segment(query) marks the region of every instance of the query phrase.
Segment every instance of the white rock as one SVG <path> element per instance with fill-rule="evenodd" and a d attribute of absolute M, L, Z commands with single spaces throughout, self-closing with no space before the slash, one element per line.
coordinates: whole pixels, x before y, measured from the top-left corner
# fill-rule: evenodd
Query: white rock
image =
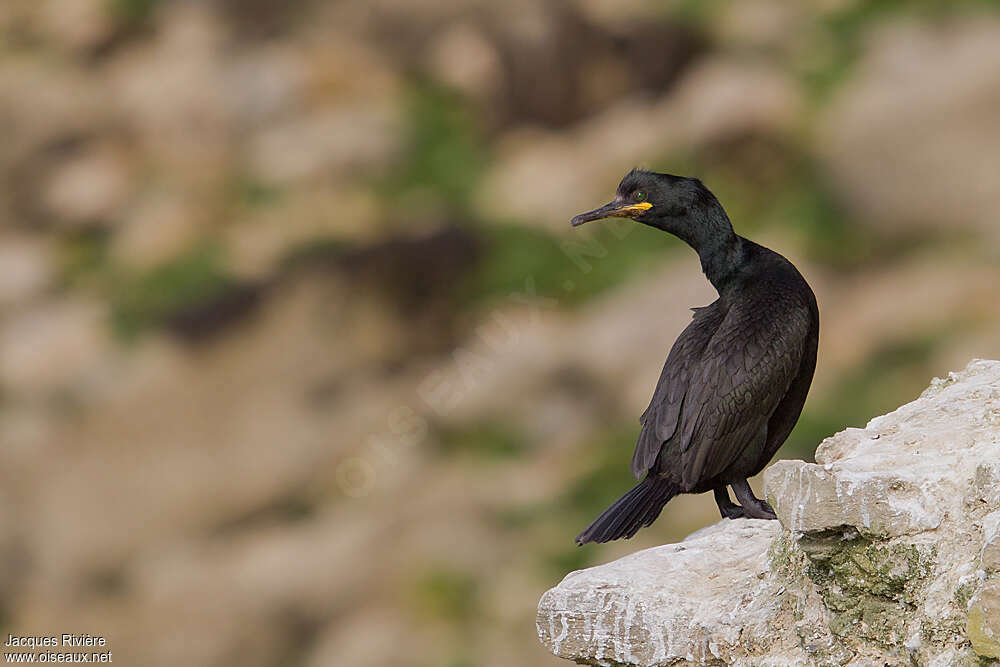
<path fill-rule="evenodd" d="M 781 522 L 748 520 L 724 521 L 697 532 L 682 543 L 649 549 L 608 564 L 573 573 L 541 597 L 537 623 L 540 640 L 557 656 L 592 665 L 734 664 L 741 665 L 840 664 L 898 664 L 901 655 L 914 664 L 956 665 L 1000 655 L 998 616 L 1000 589 L 983 569 L 992 567 L 1000 527 L 1000 394 L 1000 362 L 976 360 L 963 371 L 935 381 L 920 398 L 858 429 L 848 429 L 821 444 L 815 465 L 798 461 L 781 461 L 765 473 L 767 493 Z"/>
<path fill-rule="evenodd" d="M 745 644 L 768 643 L 768 626 L 777 618 L 782 598 L 773 579 L 766 576 L 770 569 L 767 553 L 772 540 L 782 532 L 777 522 L 754 520 L 731 523 L 722 521 L 691 536 L 683 542 L 642 551 L 605 565 L 571 573 L 556 587 L 545 593 L 540 600 L 537 626 L 541 641 L 560 657 L 598 664 L 660 665 L 682 660 L 704 662 L 721 658 L 731 660 L 747 655 Z"/>
<path fill-rule="evenodd" d="M 982 569 L 986 570 L 995 571 L 1000 570 L 1000 511 L 995 511 L 986 516 L 983 521 L 983 546 L 980 565 Z"/>
<path fill-rule="evenodd" d="M 921 398 L 887 415 L 873 419 L 865 429 L 848 429 L 824 441 L 816 451 L 816 465 L 795 461 L 779 461 L 765 473 L 768 497 L 785 526 L 799 532 L 830 530 L 853 525 L 864 535 L 891 536 L 913 534 L 938 528 L 946 512 L 960 513 L 963 505 L 963 490 L 982 462 L 996 461 L 1000 450 L 997 427 L 989 422 L 988 415 L 1000 408 L 1000 363 L 975 361 L 966 370 L 930 387 Z"/>

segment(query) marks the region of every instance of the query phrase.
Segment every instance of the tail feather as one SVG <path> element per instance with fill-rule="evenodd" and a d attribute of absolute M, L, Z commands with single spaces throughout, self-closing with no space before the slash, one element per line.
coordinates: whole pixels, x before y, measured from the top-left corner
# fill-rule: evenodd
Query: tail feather
<path fill-rule="evenodd" d="M 623 538 L 632 538 L 641 527 L 650 525 L 659 515 L 664 505 L 679 492 L 679 488 L 673 483 L 655 476 L 648 476 L 609 507 L 576 538 L 576 544 L 581 545 L 591 542 L 601 543 Z"/>

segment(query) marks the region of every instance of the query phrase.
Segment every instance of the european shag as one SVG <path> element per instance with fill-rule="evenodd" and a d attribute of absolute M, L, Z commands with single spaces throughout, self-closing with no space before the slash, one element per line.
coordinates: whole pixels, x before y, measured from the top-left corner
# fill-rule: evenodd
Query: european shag
<path fill-rule="evenodd" d="M 766 501 L 756 498 L 746 479 L 762 470 L 789 435 L 800 414 L 815 370 L 819 325 L 818 309 L 813 292 L 796 268 L 781 255 L 736 234 L 720 202 L 698 179 L 634 170 L 622 179 L 613 202 L 572 219 L 573 226 L 608 217 L 626 217 L 677 236 L 698 253 L 703 271 L 720 296 L 709 306 L 694 308 L 694 317 L 672 346 L 649 405 L 640 418 L 641 428 L 631 465 L 632 473 L 642 481 L 608 508 L 575 539 L 578 544 L 628 538 L 657 518 L 665 504 L 677 494 L 713 491 L 722 517 L 777 518 Z M 732 503 L 727 487 L 732 487 L 739 504 Z"/>

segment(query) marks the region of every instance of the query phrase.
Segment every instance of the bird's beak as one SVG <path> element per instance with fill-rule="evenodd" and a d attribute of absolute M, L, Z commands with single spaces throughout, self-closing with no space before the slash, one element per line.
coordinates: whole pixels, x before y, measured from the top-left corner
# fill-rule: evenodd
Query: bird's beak
<path fill-rule="evenodd" d="M 572 226 L 578 226 L 588 222 L 610 217 L 626 217 L 634 219 L 646 211 L 652 208 L 652 204 L 648 202 L 642 202 L 634 204 L 624 204 L 620 202 L 611 202 L 611 203 L 591 211 L 577 215 L 571 221 Z"/>

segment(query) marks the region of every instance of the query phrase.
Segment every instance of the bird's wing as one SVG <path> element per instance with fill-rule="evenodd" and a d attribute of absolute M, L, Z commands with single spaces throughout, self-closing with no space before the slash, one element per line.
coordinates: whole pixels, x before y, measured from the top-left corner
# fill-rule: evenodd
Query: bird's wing
<path fill-rule="evenodd" d="M 639 479 L 654 465 L 664 443 L 672 438 L 677 429 L 681 413 L 692 376 L 705 349 L 724 318 L 724 312 L 716 302 L 708 306 L 694 309 L 694 318 L 679 336 L 672 347 L 663 368 L 650 404 L 639 419 L 643 427 L 638 439 L 631 466 L 632 474 Z"/>
<path fill-rule="evenodd" d="M 747 445 L 765 436 L 768 419 L 787 392 L 799 369 L 809 328 L 808 312 L 801 308 L 789 308 L 776 314 L 772 308 L 744 307 L 730 310 L 706 347 L 691 375 L 689 387 L 679 419 L 680 461 L 669 463 L 680 475 L 682 485 L 688 487 L 719 474 L 739 456 Z"/>

